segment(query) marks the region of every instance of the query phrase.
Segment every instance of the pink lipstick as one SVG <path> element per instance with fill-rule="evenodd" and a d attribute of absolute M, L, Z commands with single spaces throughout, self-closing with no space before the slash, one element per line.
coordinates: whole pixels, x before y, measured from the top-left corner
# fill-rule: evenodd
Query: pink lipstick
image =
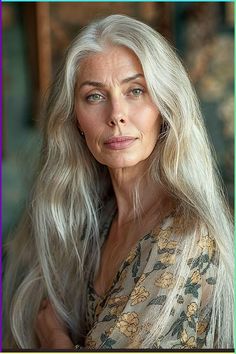
<path fill-rule="evenodd" d="M 125 149 L 133 144 L 136 139 L 136 138 L 128 136 L 119 136 L 115 137 L 112 137 L 106 140 L 104 144 L 108 149 L 115 150 L 120 150 Z"/>

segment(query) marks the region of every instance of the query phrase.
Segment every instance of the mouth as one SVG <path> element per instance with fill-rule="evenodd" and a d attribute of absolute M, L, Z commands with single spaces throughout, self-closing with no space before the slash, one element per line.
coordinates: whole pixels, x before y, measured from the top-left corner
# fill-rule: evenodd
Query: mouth
<path fill-rule="evenodd" d="M 136 138 L 129 136 L 119 136 L 117 137 L 112 137 L 108 139 L 104 142 L 105 147 L 112 150 L 120 150 L 125 149 L 129 147 L 134 143 L 137 138 Z"/>

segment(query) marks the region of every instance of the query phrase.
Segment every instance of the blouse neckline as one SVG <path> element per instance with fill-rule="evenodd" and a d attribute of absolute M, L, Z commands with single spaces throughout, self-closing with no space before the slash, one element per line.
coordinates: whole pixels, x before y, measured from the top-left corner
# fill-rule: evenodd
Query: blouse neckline
<path fill-rule="evenodd" d="M 93 294 L 96 300 L 100 302 L 104 301 L 108 296 L 117 282 L 118 279 L 126 266 L 126 263 L 130 256 L 134 253 L 136 253 L 135 257 L 136 259 L 137 253 L 137 249 L 142 245 L 143 241 L 153 237 L 154 233 L 157 238 L 166 220 L 170 218 L 174 214 L 173 211 L 163 218 L 158 227 L 151 230 L 151 231 L 140 237 L 134 245 L 129 252 L 127 256 L 121 263 L 119 268 L 115 275 L 111 284 L 104 294 L 103 295 L 99 295 L 96 291 L 93 284 L 93 280 L 91 279 L 89 283 L 89 287 Z M 113 220 L 116 214 L 117 210 L 115 210 L 112 214 L 108 223 L 108 227 L 106 228 L 104 233 L 102 235 L 103 240 L 102 241 L 101 247 L 102 247 L 106 239 L 109 234 Z"/>

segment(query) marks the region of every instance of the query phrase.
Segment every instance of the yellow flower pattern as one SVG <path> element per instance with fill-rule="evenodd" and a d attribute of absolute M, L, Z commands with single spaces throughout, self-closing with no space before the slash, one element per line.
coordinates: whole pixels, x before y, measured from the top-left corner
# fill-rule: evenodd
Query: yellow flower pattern
<path fill-rule="evenodd" d="M 121 316 L 119 321 L 117 322 L 116 326 L 122 334 L 123 334 L 128 337 L 129 337 L 133 336 L 138 329 L 138 327 L 139 321 L 138 314 L 134 312 L 130 312 L 132 313 L 125 313 Z"/>
<path fill-rule="evenodd" d="M 131 305 L 135 305 L 146 300 L 150 294 L 145 287 L 141 286 L 139 287 L 135 287 L 134 291 L 132 292 L 130 297 L 131 301 Z"/>
<path fill-rule="evenodd" d="M 166 253 L 160 257 L 160 262 L 167 265 L 171 265 L 175 263 L 175 256 L 176 258 L 175 254 Z"/>
<path fill-rule="evenodd" d="M 181 334 L 181 342 L 183 346 L 181 347 L 184 349 L 191 349 L 196 348 L 196 341 L 194 336 L 189 337 L 185 329 L 184 329 Z"/>
<path fill-rule="evenodd" d="M 173 287 L 174 283 L 174 278 L 172 273 L 170 272 L 165 272 L 158 278 L 156 278 L 155 283 L 156 286 L 162 288 L 168 288 L 166 289 Z"/>
<path fill-rule="evenodd" d="M 206 332 L 206 330 L 208 326 L 208 322 L 206 321 L 200 321 L 202 322 L 198 322 L 197 325 L 197 332 L 200 336 L 201 335 L 205 332 Z"/>
<path fill-rule="evenodd" d="M 136 250 L 131 250 L 131 251 L 126 260 L 127 263 L 131 264 L 134 259 L 136 256 Z"/>
<path fill-rule="evenodd" d="M 108 302 L 108 306 L 110 307 L 110 314 L 116 316 L 118 316 L 123 310 L 124 306 L 128 300 L 128 296 L 116 296 L 118 297 L 110 298 Z"/>
<path fill-rule="evenodd" d="M 167 249 L 175 249 L 177 245 L 177 241 L 171 241 L 166 238 L 160 238 L 157 242 L 158 246 L 160 250 Z"/>
<path fill-rule="evenodd" d="M 204 250 L 206 250 L 209 255 L 209 256 L 211 259 L 215 251 L 216 247 L 215 240 L 208 235 L 201 237 L 198 243 L 198 246 L 202 248 Z"/>
<path fill-rule="evenodd" d="M 144 280 L 145 280 L 146 276 L 145 274 L 142 274 L 137 283 L 136 282 L 136 287 L 139 287 Z"/>
<path fill-rule="evenodd" d="M 168 325 L 160 337 L 153 338 L 153 349 L 183 349 L 206 348 L 206 337 L 209 332 L 209 324 L 211 313 L 211 303 L 203 304 L 201 296 L 204 286 L 213 293 L 217 279 L 217 263 L 215 259 L 217 252 L 215 241 L 204 231 L 203 235 L 199 235 L 195 247 L 197 251 L 193 258 L 189 258 L 185 267 L 186 273 L 176 274 L 176 265 L 181 258 L 181 253 L 184 246 L 184 240 L 180 236 L 179 232 L 182 228 L 180 217 L 171 216 L 165 220 L 161 226 L 144 237 L 137 243 L 137 247 L 132 250 L 120 268 L 113 286 L 104 298 L 97 297 L 91 286 L 88 295 L 88 321 L 90 329 L 85 340 L 85 348 L 94 349 L 122 349 L 129 348 L 137 349 L 144 348 L 143 343 L 147 336 L 152 333 L 153 326 L 158 318 L 160 312 L 176 284 L 178 293 L 172 301 L 173 305 L 168 320 Z"/>
<path fill-rule="evenodd" d="M 153 230 L 151 234 L 154 238 L 155 240 L 159 240 L 162 239 L 169 240 L 167 239 L 171 236 L 172 228 L 170 227 L 171 228 L 163 229 L 165 230 L 158 228 Z"/>
<path fill-rule="evenodd" d="M 110 298 L 108 302 L 109 305 L 117 305 L 119 306 L 126 302 L 128 300 L 128 296 L 115 296 L 117 297 Z"/>
<path fill-rule="evenodd" d="M 199 270 L 195 271 L 194 271 L 191 277 L 191 279 L 192 283 L 197 284 L 199 284 L 201 281 L 201 275 L 199 271 Z"/>
<path fill-rule="evenodd" d="M 195 313 L 196 315 L 196 312 L 198 308 L 198 306 L 196 302 L 194 302 L 190 303 L 187 307 L 187 317 L 192 317 Z"/>

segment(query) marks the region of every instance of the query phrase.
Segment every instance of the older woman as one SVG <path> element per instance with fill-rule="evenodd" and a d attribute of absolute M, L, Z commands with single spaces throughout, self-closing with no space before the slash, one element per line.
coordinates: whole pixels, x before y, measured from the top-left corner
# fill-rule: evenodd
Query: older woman
<path fill-rule="evenodd" d="M 233 277 L 232 224 L 215 172 L 208 142 L 196 98 L 186 73 L 177 57 L 162 36 L 143 23 L 122 15 L 114 15 L 93 23 L 82 31 L 69 48 L 64 68 L 56 81 L 46 116 L 46 124 L 40 172 L 36 184 L 30 210 L 13 243 L 11 251 L 16 260 L 13 265 L 10 257 L 7 278 L 11 283 L 11 296 L 10 336 L 19 348 L 72 349 L 75 345 L 90 349 L 147 348 L 232 348 Z M 14 347 L 11 341 L 7 346 Z M 13 273 L 16 279 L 13 285 Z"/>

